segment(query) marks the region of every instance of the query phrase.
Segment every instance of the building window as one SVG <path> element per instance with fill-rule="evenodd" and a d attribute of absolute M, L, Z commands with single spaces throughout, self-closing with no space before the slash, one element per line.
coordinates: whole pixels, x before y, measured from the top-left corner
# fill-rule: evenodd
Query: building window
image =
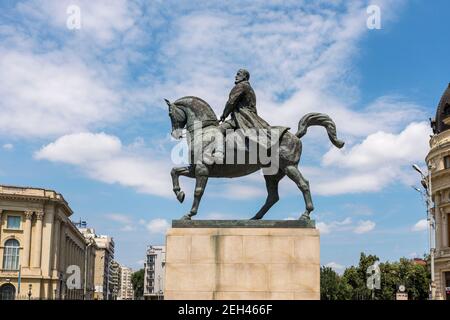
<path fill-rule="evenodd" d="M 445 156 L 444 159 L 444 167 L 445 169 L 449 169 L 450 167 L 450 156 Z"/>
<path fill-rule="evenodd" d="M 8 215 L 7 218 L 7 228 L 10 229 L 20 229 L 21 217 L 19 216 Z"/>
<path fill-rule="evenodd" d="M 14 300 L 15 298 L 15 287 L 11 284 L 8 283 L 3 285 L 0 288 L 0 300 Z"/>
<path fill-rule="evenodd" d="M 450 272 L 445 272 L 445 280 L 446 288 L 445 286 L 446 296 L 446 300 L 450 300 Z"/>
<path fill-rule="evenodd" d="M 20 246 L 18 241 L 14 239 L 10 239 L 5 242 L 4 252 L 3 257 L 3 269 L 6 270 L 18 270 L 19 268 L 19 254 Z"/>

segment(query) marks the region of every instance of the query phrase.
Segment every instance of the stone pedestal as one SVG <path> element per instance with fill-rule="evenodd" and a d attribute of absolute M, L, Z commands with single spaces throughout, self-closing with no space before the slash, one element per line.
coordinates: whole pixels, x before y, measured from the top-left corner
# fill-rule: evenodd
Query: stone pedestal
<path fill-rule="evenodd" d="M 174 300 L 183 299 L 194 300 L 198 299 L 211 300 L 242 299 L 256 300 L 275 299 L 320 299 L 320 247 L 319 232 L 314 226 L 314 222 L 290 221 L 217 221 L 205 220 L 185 221 L 175 220 L 167 234 L 166 244 L 165 299 Z"/>

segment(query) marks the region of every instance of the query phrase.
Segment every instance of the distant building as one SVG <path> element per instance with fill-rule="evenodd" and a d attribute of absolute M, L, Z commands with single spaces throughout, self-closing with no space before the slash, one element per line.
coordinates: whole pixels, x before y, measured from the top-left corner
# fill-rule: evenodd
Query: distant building
<path fill-rule="evenodd" d="M 111 265 L 114 258 L 114 247 L 115 245 L 112 237 L 105 235 L 97 235 L 94 229 L 90 228 L 83 228 L 79 229 L 83 233 L 85 237 L 91 238 L 96 242 L 95 263 L 94 280 L 95 288 L 94 299 L 101 300 L 113 300 L 113 282 L 112 275 L 113 271 Z"/>
<path fill-rule="evenodd" d="M 415 258 L 412 260 L 413 264 L 424 266 L 426 267 L 427 266 L 427 262 L 423 259 L 417 258 Z"/>
<path fill-rule="evenodd" d="M 435 255 L 435 270 L 436 298 L 450 300 L 450 83 L 440 101 L 437 110 L 435 119 L 431 123 L 434 135 L 430 138 L 430 150 L 426 158 L 426 163 L 430 167 L 432 196 L 434 201 L 434 207 L 432 212 L 435 222 L 435 244 L 436 248 Z"/>
<path fill-rule="evenodd" d="M 149 246 L 147 249 L 147 253 L 146 257 L 144 275 L 144 298 L 150 300 L 156 300 L 163 299 L 164 295 L 164 286 L 165 264 L 165 259 L 166 251 L 165 246 Z"/>
<path fill-rule="evenodd" d="M 124 266 L 121 266 L 121 275 L 120 282 L 121 280 L 120 292 L 118 298 L 118 299 L 123 300 L 133 300 L 134 298 L 134 292 L 132 282 L 132 276 L 133 272 L 132 269 Z"/>
<path fill-rule="evenodd" d="M 95 247 L 84 237 L 69 219 L 73 212 L 61 194 L 51 190 L 27 187 L 7 186 L 0 185 L 0 300 L 19 299 L 92 299 L 94 283 L 92 271 L 94 267 L 95 253 Z M 79 275 L 79 287 L 69 287 L 67 281 L 70 275 Z"/>
<path fill-rule="evenodd" d="M 116 300 L 119 298 L 121 287 L 121 276 L 122 270 L 121 266 L 118 262 L 114 261 L 112 261 L 110 271 L 111 269 L 111 289 L 110 289 L 112 296 L 112 300 Z"/>

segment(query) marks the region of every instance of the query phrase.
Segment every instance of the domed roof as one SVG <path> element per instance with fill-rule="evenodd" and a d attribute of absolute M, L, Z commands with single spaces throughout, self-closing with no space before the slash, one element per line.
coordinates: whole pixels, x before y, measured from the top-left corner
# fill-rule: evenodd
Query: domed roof
<path fill-rule="evenodd" d="M 432 123 L 433 133 L 438 134 L 449 129 L 450 129 L 450 123 L 446 124 L 443 119 L 450 118 L 450 82 L 440 101 L 437 110 L 435 119 Z"/>

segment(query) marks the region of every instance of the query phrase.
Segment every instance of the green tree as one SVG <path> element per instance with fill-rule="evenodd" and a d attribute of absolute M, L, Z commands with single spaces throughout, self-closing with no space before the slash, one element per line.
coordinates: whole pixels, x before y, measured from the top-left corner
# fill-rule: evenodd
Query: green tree
<path fill-rule="evenodd" d="M 133 287 L 135 299 L 140 299 L 143 297 L 144 285 L 144 269 L 140 269 L 132 274 L 131 280 Z"/>
<path fill-rule="evenodd" d="M 352 266 L 346 269 L 341 277 L 329 267 L 321 267 L 321 299 L 326 300 L 367 300 L 373 298 L 379 300 L 395 300 L 399 285 L 405 285 L 408 294 L 408 298 L 412 300 L 424 300 L 428 298 L 428 294 L 430 278 L 430 274 L 427 266 L 417 264 L 410 260 L 402 257 L 398 262 L 389 262 L 379 263 L 381 282 L 381 287 L 373 292 L 367 288 L 367 271 L 370 266 L 379 261 L 378 257 L 374 255 L 368 255 L 361 253 L 360 260 L 358 266 Z"/>
<path fill-rule="evenodd" d="M 342 280 L 342 277 L 335 272 L 331 267 L 322 266 L 320 272 L 321 300 L 346 300 L 351 299 L 351 293 L 352 287 Z"/>
<path fill-rule="evenodd" d="M 322 266 L 320 270 L 320 292 L 322 300 L 339 300 L 339 291 L 340 279 L 338 274 L 330 267 Z"/>
<path fill-rule="evenodd" d="M 365 253 L 361 253 L 360 258 L 359 265 L 348 268 L 344 271 L 343 278 L 344 282 L 351 287 L 350 300 L 366 300 L 371 299 L 372 295 L 372 291 L 367 288 L 367 269 L 380 259 L 376 256 L 372 255 L 366 255 Z"/>
<path fill-rule="evenodd" d="M 404 285 L 408 294 L 408 298 L 411 300 L 424 300 L 428 298 L 430 277 L 431 277 L 427 266 L 416 264 L 412 261 L 402 257 L 399 262 L 390 263 L 388 262 L 380 264 L 381 276 L 381 289 L 377 296 L 379 299 L 388 300 L 393 300 L 397 291 L 398 285 Z"/>

